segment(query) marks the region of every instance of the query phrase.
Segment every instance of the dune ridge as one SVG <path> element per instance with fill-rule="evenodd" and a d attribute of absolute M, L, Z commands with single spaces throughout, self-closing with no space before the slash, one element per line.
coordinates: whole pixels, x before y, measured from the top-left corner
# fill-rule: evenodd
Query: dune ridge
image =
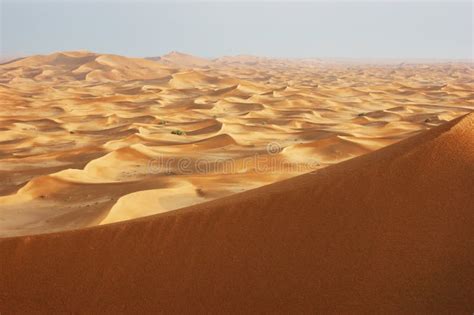
<path fill-rule="evenodd" d="M 471 311 L 474 292 L 471 283 L 474 278 L 472 242 L 474 218 L 472 214 L 474 174 L 474 113 L 376 151 L 306 174 L 217 200 L 149 217 L 75 231 L 0 239 L 0 252 L 5 259 L 0 260 L 0 305 L 7 311 L 49 311 L 56 310 L 90 312 L 218 312 L 241 313 L 249 312 L 400 313 L 462 313 Z"/>

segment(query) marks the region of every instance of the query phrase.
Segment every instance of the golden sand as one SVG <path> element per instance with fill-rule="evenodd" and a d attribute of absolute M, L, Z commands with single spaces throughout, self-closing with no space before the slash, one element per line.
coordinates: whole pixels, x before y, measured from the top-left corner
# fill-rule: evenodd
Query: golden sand
<path fill-rule="evenodd" d="M 225 57 L 208 60 L 174 52 L 161 58 L 143 59 L 92 53 L 80 51 L 30 57 L 0 65 L 0 96 L 2 100 L 0 111 L 0 236 L 26 235 L 88 227 L 156 214 L 216 199 L 306 173 L 376 150 L 447 122 L 473 110 L 473 65 L 456 63 L 383 65 L 345 64 L 308 59 L 300 60 L 272 59 L 248 56 Z"/>

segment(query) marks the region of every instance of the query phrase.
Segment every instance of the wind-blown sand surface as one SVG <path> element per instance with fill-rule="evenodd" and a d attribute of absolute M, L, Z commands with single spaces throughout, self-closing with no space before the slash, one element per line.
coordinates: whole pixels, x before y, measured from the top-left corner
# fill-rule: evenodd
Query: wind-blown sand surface
<path fill-rule="evenodd" d="M 35 234 L 88 227 L 160 213 L 227 196 L 322 168 L 373 151 L 449 121 L 473 110 L 473 65 L 459 63 L 382 65 L 342 64 L 309 59 L 298 60 L 272 59 L 248 56 L 225 57 L 209 60 L 174 52 L 159 58 L 142 59 L 78 51 L 23 58 L 0 65 L 0 96 L 2 100 L 0 111 L 0 237 Z"/>
<path fill-rule="evenodd" d="M 28 312 L 133 313 L 336 313 L 419 314 L 434 313 L 459 314 L 472 312 L 474 297 L 473 205 L 474 167 L 474 113 L 374 152 L 314 172 L 248 191 L 183 209 L 114 224 L 58 233 L 0 239 L 0 304 L 3 311 Z"/>
<path fill-rule="evenodd" d="M 474 142 L 473 65 L 460 63 L 377 65 L 340 63 L 309 59 L 293 60 L 240 56 L 209 60 L 174 52 L 159 58 L 138 59 L 79 51 L 24 58 L 0 65 L 0 311 L 6 313 L 316 313 L 471 313 L 474 305 L 474 191 Z"/>

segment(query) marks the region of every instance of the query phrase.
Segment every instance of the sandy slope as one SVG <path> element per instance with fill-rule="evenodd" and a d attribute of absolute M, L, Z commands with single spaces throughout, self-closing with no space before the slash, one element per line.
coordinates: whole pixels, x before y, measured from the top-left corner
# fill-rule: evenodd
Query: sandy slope
<path fill-rule="evenodd" d="M 250 312 L 283 313 L 291 312 L 415 314 L 428 313 L 468 313 L 472 311 L 474 275 L 472 241 L 474 237 L 473 195 L 474 175 L 474 113 L 372 153 L 304 175 L 228 197 L 160 215 L 81 230 L 0 240 L 0 304 L 5 312 L 57 311 L 102 312 L 224 313 L 246 313 Z"/>
<path fill-rule="evenodd" d="M 209 60 L 175 52 L 154 60 L 78 51 L 30 57 L 0 65 L 0 215 L 0 237 L 32 234 L 73 229 L 120 221 L 171 210 L 223 197 L 288 178 L 365 154 L 447 122 L 473 110 L 473 65 L 459 63 L 386 65 L 342 64 L 317 60 L 288 60 L 245 56 L 225 57 Z"/>

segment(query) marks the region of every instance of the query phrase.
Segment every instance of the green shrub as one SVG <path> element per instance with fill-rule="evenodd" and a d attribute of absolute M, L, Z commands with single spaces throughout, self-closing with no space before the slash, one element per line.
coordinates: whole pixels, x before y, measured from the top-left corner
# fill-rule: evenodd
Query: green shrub
<path fill-rule="evenodd" d="M 185 135 L 185 132 L 181 130 L 174 130 L 170 132 L 172 133 L 170 134 L 181 135 L 179 136 L 184 135 Z"/>

